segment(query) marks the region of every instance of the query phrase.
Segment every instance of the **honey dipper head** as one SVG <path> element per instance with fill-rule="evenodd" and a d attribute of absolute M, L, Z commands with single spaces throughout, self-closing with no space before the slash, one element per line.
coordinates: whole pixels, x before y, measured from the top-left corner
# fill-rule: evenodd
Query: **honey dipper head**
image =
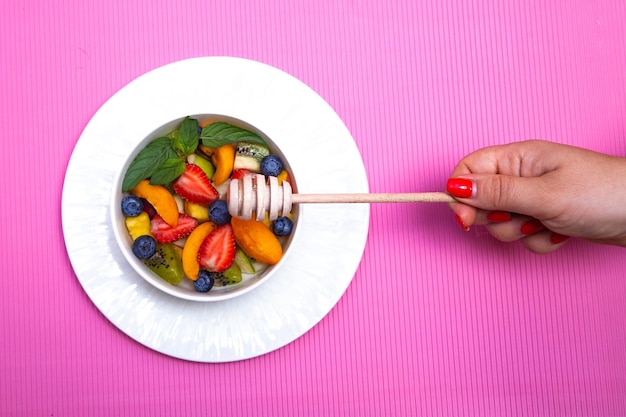
<path fill-rule="evenodd" d="M 253 212 L 257 221 L 263 221 L 267 212 L 269 220 L 273 220 L 280 216 L 285 216 L 291 212 L 292 204 L 292 190 L 289 182 L 283 181 L 281 185 L 278 184 L 278 179 L 274 176 L 265 177 L 263 174 L 247 174 L 241 178 L 231 180 L 227 194 L 228 210 L 232 217 L 240 217 L 247 220 L 252 218 Z"/>

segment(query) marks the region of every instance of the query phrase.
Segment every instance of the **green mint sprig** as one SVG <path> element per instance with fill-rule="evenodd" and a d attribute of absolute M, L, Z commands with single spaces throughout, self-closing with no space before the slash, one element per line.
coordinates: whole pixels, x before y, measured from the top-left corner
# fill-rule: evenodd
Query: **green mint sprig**
<path fill-rule="evenodd" d="M 127 192 L 132 189 L 141 181 L 149 178 L 152 185 L 164 185 L 173 181 L 184 172 L 186 157 L 194 152 L 198 145 L 198 120 L 186 116 L 179 128 L 165 137 L 159 137 L 150 142 L 135 158 L 131 163 L 125 175 L 122 186 L 122 191 Z"/>
<path fill-rule="evenodd" d="M 150 183 L 154 185 L 164 185 L 174 181 L 176 179 L 184 172 L 186 165 L 184 161 L 178 158 L 170 158 L 165 161 L 154 173 L 150 178 Z"/>
<path fill-rule="evenodd" d="M 126 192 L 132 189 L 142 180 L 151 177 L 164 163 L 168 159 L 176 158 L 177 154 L 172 147 L 172 140 L 167 137 L 160 137 L 150 142 L 135 158 L 131 163 L 125 174 L 122 186 L 122 191 Z"/>
<path fill-rule="evenodd" d="M 263 144 L 267 146 L 266 142 L 259 136 L 249 131 L 224 122 L 218 122 L 212 123 L 203 128 L 199 135 L 198 130 L 198 121 L 190 117 L 186 117 L 181 123 L 179 128 L 165 137 L 159 137 L 150 142 L 135 158 L 131 163 L 124 176 L 122 187 L 122 192 L 127 192 L 136 187 L 139 182 L 145 179 L 149 179 L 152 185 L 164 185 L 172 182 L 184 172 L 186 157 L 195 152 L 200 141 L 207 147 L 215 148 L 228 144 L 244 141 Z"/>
<path fill-rule="evenodd" d="M 216 122 L 208 125 L 203 128 L 200 137 L 203 145 L 212 148 L 216 148 L 231 143 L 235 143 L 243 141 L 257 143 L 267 146 L 266 142 L 258 135 L 252 132 L 225 122 Z"/>
<path fill-rule="evenodd" d="M 189 117 L 184 119 L 179 128 L 177 137 L 173 141 L 172 146 L 178 154 L 185 157 L 193 153 L 197 149 L 199 136 L 198 129 L 198 121 Z"/>

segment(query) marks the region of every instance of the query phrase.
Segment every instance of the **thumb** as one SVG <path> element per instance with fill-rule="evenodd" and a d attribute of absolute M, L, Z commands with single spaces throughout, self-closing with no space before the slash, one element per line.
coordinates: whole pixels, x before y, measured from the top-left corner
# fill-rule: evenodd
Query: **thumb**
<path fill-rule="evenodd" d="M 548 217 L 549 202 L 551 194 L 547 192 L 544 180 L 540 177 L 520 177 L 497 174 L 469 174 L 449 179 L 447 183 L 447 191 L 461 202 L 480 209 L 489 210 L 499 210 L 523 214 L 540 219 Z"/>

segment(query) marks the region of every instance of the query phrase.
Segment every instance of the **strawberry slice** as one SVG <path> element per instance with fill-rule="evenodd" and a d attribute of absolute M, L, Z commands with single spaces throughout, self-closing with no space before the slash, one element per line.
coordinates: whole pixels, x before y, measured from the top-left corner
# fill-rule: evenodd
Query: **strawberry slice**
<path fill-rule="evenodd" d="M 209 271 L 217 272 L 221 272 L 229 268 L 234 263 L 236 249 L 235 244 L 235 240 L 233 230 L 229 222 L 228 223 L 218 227 L 207 236 L 203 241 L 198 251 L 197 260 L 201 267 Z"/>
<path fill-rule="evenodd" d="M 168 224 L 157 214 L 156 214 L 151 222 L 150 232 L 157 241 L 161 243 L 170 243 L 183 238 L 190 234 L 194 230 L 197 225 L 197 220 L 190 216 L 183 214 L 179 214 L 179 219 L 176 227 L 172 227 Z"/>
<path fill-rule="evenodd" d="M 243 168 L 239 168 L 239 169 L 234 170 L 231 176 L 231 179 L 240 179 L 247 174 L 254 173 L 251 170 Z"/>
<path fill-rule="evenodd" d="M 173 184 L 174 191 L 184 199 L 192 203 L 207 205 L 218 199 L 219 195 L 202 169 L 198 166 L 194 164 L 186 164 L 185 170 Z"/>

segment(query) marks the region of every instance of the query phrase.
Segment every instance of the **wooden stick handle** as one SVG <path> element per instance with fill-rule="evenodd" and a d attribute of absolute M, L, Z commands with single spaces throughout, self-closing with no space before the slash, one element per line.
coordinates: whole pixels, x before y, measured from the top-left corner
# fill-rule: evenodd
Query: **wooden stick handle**
<path fill-rule="evenodd" d="M 428 192 L 424 193 L 385 193 L 363 194 L 292 194 L 292 203 L 385 203 L 399 203 L 422 202 L 440 202 L 449 203 L 457 201 L 451 195 L 441 192 Z"/>

